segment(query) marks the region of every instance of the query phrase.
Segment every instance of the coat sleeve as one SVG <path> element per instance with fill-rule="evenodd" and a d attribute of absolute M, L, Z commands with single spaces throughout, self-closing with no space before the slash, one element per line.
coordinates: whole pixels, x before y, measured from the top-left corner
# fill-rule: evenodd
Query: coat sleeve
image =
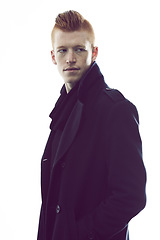
<path fill-rule="evenodd" d="M 145 187 L 146 181 L 146 173 L 142 158 L 142 145 L 139 130 L 139 122 L 137 110 L 133 104 L 126 100 L 124 100 L 115 104 L 110 114 L 108 121 L 108 127 L 105 134 L 109 141 L 105 141 L 109 146 L 109 160 L 108 183 L 106 191 L 106 199 L 102 202 L 99 205 L 92 213 L 81 220 L 78 224 L 79 239 L 85 239 L 86 235 L 98 236 L 92 239 L 109 239 L 123 230 L 127 226 L 128 222 L 144 208 L 146 203 Z"/>

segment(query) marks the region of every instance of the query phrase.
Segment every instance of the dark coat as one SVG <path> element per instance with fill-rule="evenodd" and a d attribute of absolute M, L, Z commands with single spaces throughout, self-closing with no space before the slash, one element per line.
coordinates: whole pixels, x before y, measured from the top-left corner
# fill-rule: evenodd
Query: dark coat
<path fill-rule="evenodd" d="M 102 75 L 96 63 L 94 63 L 81 85 L 78 95 L 77 101 L 63 131 L 58 150 L 52 167 L 50 167 L 51 156 L 50 151 L 50 136 L 43 155 L 41 164 L 42 170 L 42 203 L 39 226 L 38 240 L 85 240 L 89 239 L 100 240 L 124 240 L 129 239 L 128 234 L 128 222 L 144 208 L 146 200 L 145 193 L 146 174 L 142 159 L 142 146 L 138 126 L 139 121 L 136 107 L 124 97 L 119 91 L 107 88 Z"/>

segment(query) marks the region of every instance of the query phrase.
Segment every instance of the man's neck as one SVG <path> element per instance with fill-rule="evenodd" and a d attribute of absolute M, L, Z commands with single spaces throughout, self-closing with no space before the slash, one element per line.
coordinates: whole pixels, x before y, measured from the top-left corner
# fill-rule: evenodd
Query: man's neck
<path fill-rule="evenodd" d="M 76 83 L 73 84 L 69 83 L 65 83 L 65 86 L 67 94 L 69 93 L 76 84 Z"/>

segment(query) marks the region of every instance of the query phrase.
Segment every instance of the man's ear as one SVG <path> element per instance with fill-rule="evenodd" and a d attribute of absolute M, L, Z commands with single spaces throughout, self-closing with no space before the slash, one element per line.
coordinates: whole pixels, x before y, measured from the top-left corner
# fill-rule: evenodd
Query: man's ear
<path fill-rule="evenodd" d="M 92 54 L 92 61 L 93 63 L 96 59 L 98 55 L 98 47 L 93 47 Z"/>
<path fill-rule="evenodd" d="M 56 62 L 54 50 L 51 51 L 52 62 L 56 65 L 57 65 L 57 62 Z"/>

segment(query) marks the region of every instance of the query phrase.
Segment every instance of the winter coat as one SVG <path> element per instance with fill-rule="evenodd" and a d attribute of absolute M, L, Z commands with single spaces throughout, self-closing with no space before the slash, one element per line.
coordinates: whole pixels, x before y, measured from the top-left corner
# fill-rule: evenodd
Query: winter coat
<path fill-rule="evenodd" d="M 51 158 L 51 137 L 49 137 L 42 159 L 41 164 L 42 204 L 39 223 L 38 240 L 124 240 L 129 239 L 128 230 L 128 222 L 145 207 L 146 199 L 145 191 L 146 177 L 145 169 L 142 158 L 142 147 L 141 138 L 139 132 L 139 120 L 137 111 L 135 106 L 122 95 L 119 91 L 108 88 L 98 66 L 94 63 L 83 79 L 82 83 L 79 87 L 77 99 L 62 133 L 55 157 L 54 162 Z"/>

